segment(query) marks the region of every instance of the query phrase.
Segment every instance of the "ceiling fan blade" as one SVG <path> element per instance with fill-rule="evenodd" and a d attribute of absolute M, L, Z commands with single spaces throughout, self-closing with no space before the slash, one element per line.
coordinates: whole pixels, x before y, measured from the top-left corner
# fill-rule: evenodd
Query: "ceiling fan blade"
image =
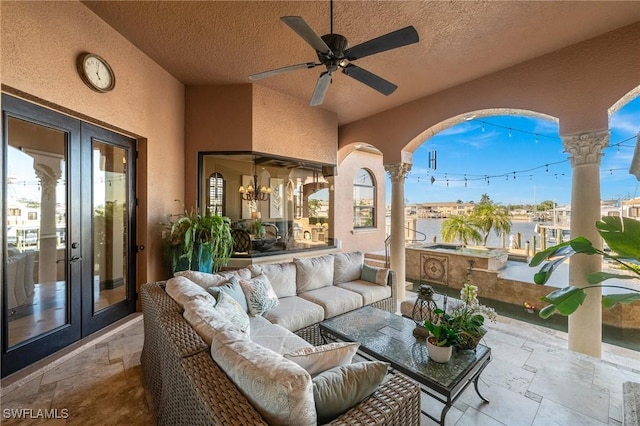
<path fill-rule="evenodd" d="M 328 72 L 323 72 L 320 76 L 316 84 L 310 103 L 311 106 L 316 106 L 322 104 L 323 101 L 328 88 L 331 81 L 331 74 Z"/>
<path fill-rule="evenodd" d="M 354 60 L 382 52 L 418 42 L 420 40 L 417 32 L 413 26 L 406 27 L 359 44 L 345 51 L 345 57 L 350 60 Z"/>
<path fill-rule="evenodd" d="M 330 49 L 318 34 L 304 21 L 302 17 L 296 16 L 286 16 L 279 18 L 285 23 L 318 52 L 327 53 L 332 53 Z"/>
<path fill-rule="evenodd" d="M 308 69 L 313 68 L 319 64 L 311 63 L 305 63 L 294 65 L 284 67 L 250 75 L 249 78 L 252 81 L 254 81 L 269 77 L 283 73 L 300 69 Z"/>
<path fill-rule="evenodd" d="M 362 68 L 352 64 L 349 64 L 343 69 L 343 73 L 353 78 L 387 96 L 394 92 L 397 88 L 397 86 L 390 82 Z"/>

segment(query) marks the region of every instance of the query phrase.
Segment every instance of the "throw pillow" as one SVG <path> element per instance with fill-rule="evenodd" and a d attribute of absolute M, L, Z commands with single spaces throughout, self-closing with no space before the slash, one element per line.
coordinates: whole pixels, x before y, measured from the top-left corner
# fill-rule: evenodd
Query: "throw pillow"
<path fill-rule="evenodd" d="M 375 391 L 383 380 L 387 372 L 389 364 L 381 361 L 374 361 L 370 362 L 361 362 L 344 366 L 339 366 L 319 374 L 312 379 L 314 399 L 319 423 L 323 424 L 328 423 L 365 399 Z"/>
<path fill-rule="evenodd" d="M 334 257 L 331 255 L 308 258 L 294 258 L 294 262 L 296 266 L 297 276 L 297 294 L 333 285 Z"/>
<path fill-rule="evenodd" d="M 358 251 L 355 252 L 334 254 L 334 285 L 340 284 L 353 281 L 360 279 L 363 262 L 363 254 Z"/>
<path fill-rule="evenodd" d="M 284 357 L 295 362 L 306 370 L 313 376 L 320 373 L 338 366 L 349 365 L 361 344 L 357 342 L 336 342 L 314 347 L 307 347 L 285 354 Z"/>
<path fill-rule="evenodd" d="M 218 296 L 217 302 L 215 309 L 229 322 L 236 325 L 242 331 L 249 335 L 250 321 L 246 312 L 238 302 L 230 295 L 224 292 L 220 292 Z"/>
<path fill-rule="evenodd" d="M 257 316 L 279 305 L 279 301 L 268 279 L 265 275 L 259 275 L 249 280 L 240 280 L 240 284 L 245 295 L 249 309 L 249 313 L 253 316 Z"/>
<path fill-rule="evenodd" d="M 389 269 L 385 268 L 380 268 L 364 264 L 362 269 L 361 278 L 363 280 L 378 284 L 379 285 L 386 286 L 388 281 Z"/>
<path fill-rule="evenodd" d="M 234 276 L 231 276 L 226 283 L 221 285 L 207 288 L 207 291 L 217 298 L 220 292 L 223 292 L 234 298 L 240 305 L 244 311 L 244 312 L 248 312 L 248 307 L 245 295 L 240 285 L 238 277 Z"/>

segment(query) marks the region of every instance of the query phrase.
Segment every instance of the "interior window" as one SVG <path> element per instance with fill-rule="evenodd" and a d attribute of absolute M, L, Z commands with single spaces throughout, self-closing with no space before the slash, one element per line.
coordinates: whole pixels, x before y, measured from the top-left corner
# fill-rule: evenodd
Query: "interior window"
<path fill-rule="evenodd" d="M 308 250 L 334 246 L 332 235 L 332 188 L 322 174 L 323 167 L 331 165 L 254 153 L 200 153 L 200 199 L 202 208 L 229 218 L 232 225 L 236 257 L 251 257 L 272 255 L 284 251 Z"/>
<path fill-rule="evenodd" d="M 224 204 L 225 190 L 225 181 L 222 174 L 215 172 L 209 176 L 208 183 L 208 192 L 207 190 L 208 200 L 207 205 L 210 212 L 216 214 L 221 215 L 225 214 Z"/>
<path fill-rule="evenodd" d="M 372 175 L 367 169 L 360 169 L 354 178 L 353 195 L 353 203 L 354 219 L 353 224 L 354 228 L 366 228 L 375 227 L 375 183 Z"/>

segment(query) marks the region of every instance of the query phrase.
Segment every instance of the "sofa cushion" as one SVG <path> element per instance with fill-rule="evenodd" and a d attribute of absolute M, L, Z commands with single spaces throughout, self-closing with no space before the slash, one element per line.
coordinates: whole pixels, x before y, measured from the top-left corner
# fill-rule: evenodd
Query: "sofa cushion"
<path fill-rule="evenodd" d="M 336 367 L 351 364 L 352 360 L 360 345 L 358 342 L 336 342 L 318 346 L 312 346 L 303 348 L 284 354 L 284 357 L 293 361 L 304 368 L 313 376 Z"/>
<path fill-rule="evenodd" d="M 323 307 L 325 315 L 325 319 L 330 318 L 345 313 L 363 306 L 363 301 L 361 295 L 336 286 L 330 286 L 306 292 L 298 296 Z"/>
<path fill-rule="evenodd" d="M 335 285 L 355 280 L 360 278 L 364 258 L 361 252 L 355 251 L 357 252 L 334 254 L 334 277 L 333 284 Z"/>
<path fill-rule="evenodd" d="M 215 305 L 216 299 L 203 288 L 185 277 L 179 276 L 167 280 L 166 285 L 166 291 L 169 296 L 176 301 L 181 308 L 185 309 L 185 303 L 190 300 L 196 298 L 202 298 L 208 301 L 211 306 Z"/>
<path fill-rule="evenodd" d="M 236 270 L 220 272 L 214 274 L 195 271 L 181 271 L 174 273 L 174 276 L 180 276 L 185 277 L 204 288 L 225 284 L 231 276 L 235 276 L 241 279 L 251 279 L 251 272 L 246 268 Z"/>
<path fill-rule="evenodd" d="M 240 279 L 240 284 L 245 295 L 247 302 L 250 314 L 254 316 L 260 315 L 276 306 L 278 306 L 279 302 L 278 298 L 268 279 L 265 275 L 260 275 L 248 280 Z"/>
<path fill-rule="evenodd" d="M 331 255 L 322 256 L 309 258 L 294 258 L 297 276 L 296 281 L 298 295 L 305 292 L 333 285 L 334 257 Z"/>
<path fill-rule="evenodd" d="M 194 298 L 186 301 L 183 316 L 187 322 L 208 345 L 211 345 L 213 338 L 215 325 L 227 322 L 222 313 L 215 308 L 205 298 Z M 230 324 L 237 328 L 238 327 L 230 323 Z"/>
<path fill-rule="evenodd" d="M 370 362 L 362 362 L 336 367 L 315 376 L 312 381 L 314 398 L 319 423 L 323 424 L 329 422 L 359 403 L 375 392 L 387 373 L 389 364 L 381 361 L 374 361 Z"/>
<path fill-rule="evenodd" d="M 362 270 L 361 274 L 360 279 L 374 283 L 379 285 L 386 286 L 388 281 L 389 269 L 376 267 L 364 264 Z"/>
<path fill-rule="evenodd" d="M 293 332 L 320 322 L 324 320 L 324 309 L 320 306 L 298 296 L 295 296 L 279 299 L 279 304 L 262 315 L 272 323 L 277 324 Z"/>
<path fill-rule="evenodd" d="M 363 300 L 363 304 L 366 305 L 391 297 L 391 287 L 378 285 L 364 280 L 355 280 L 355 281 L 339 284 L 338 287 L 343 288 L 361 295 Z"/>
<path fill-rule="evenodd" d="M 252 341 L 235 327 L 220 325 L 216 328 L 211 350 L 212 358 L 235 384 L 266 421 L 269 425 L 316 426 L 316 417 L 311 377 L 303 368 L 291 361 L 285 359 L 280 355 Z"/>
<path fill-rule="evenodd" d="M 216 310 L 228 321 L 236 325 L 242 331 L 246 333 L 250 333 L 250 326 L 249 317 L 243 307 L 230 295 L 224 292 L 220 292 L 217 299 L 217 302 L 214 308 Z"/>
<path fill-rule="evenodd" d="M 288 330 L 278 325 L 269 323 L 265 318 L 266 324 L 260 324 L 258 330 L 251 330 L 251 340 L 279 354 L 283 354 L 295 351 L 312 346 L 311 344 L 302 338 Z M 253 317 L 256 318 L 260 318 L 264 319 L 264 317 Z"/>
<path fill-rule="evenodd" d="M 236 276 L 231 276 L 226 283 L 218 286 L 207 287 L 207 291 L 211 294 L 217 299 L 220 292 L 224 292 L 235 299 L 240 305 L 245 312 L 249 312 L 246 298 L 244 293 Z"/>
<path fill-rule="evenodd" d="M 282 263 L 258 265 L 251 265 L 249 268 L 253 277 L 263 274 L 268 278 L 278 298 L 282 298 L 294 296 L 296 295 L 296 265 L 292 262 L 285 262 L 287 263 Z"/>

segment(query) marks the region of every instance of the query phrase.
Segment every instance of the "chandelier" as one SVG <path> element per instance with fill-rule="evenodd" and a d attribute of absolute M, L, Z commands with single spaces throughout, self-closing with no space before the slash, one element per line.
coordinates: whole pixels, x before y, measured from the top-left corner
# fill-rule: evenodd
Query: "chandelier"
<path fill-rule="evenodd" d="M 240 186 L 239 191 L 243 200 L 250 201 L 265 201 L 269 200 L 270 195 L 272 191 L 271 188 L 263 186 L 258 185 L 257 175 L 253 175 L 253 182 L 249 184 L 246 188 L 244 186 Z"/>

